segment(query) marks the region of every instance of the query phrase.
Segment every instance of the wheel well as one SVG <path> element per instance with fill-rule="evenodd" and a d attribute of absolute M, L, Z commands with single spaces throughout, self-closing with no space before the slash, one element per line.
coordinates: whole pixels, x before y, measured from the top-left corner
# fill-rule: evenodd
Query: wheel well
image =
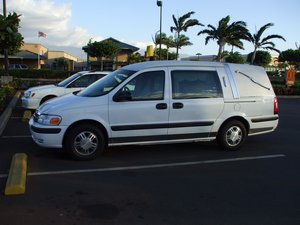
<path fill-rule="evenodd" d="M 77 121 L 69 126 L 66 131 L 64 135 L 63 142 L 63 146 L 65 145 L 65 141 L 68 134 L 71 129 L 75 127 L 80 125 L 81 124 L 91 124 L 95 126 L 101 130 L 103 134 L 106 141 L 106 146 L 108 143 L 107 144 L 108 140 L 108 135 L 106 130 L 104 126 L 100 123 L 94 120 L 79 120 L 81 121 Z"/>
<path fill-rule="evenodd" d="M 238 116 L 234 116 L 236 117 L 231 117 L 229 118 L 224 121 L 219 129 L 220 130 L 230 121 L 235 120 L 239 121 L 244 124 L 246 129 L 247 133 L 249 133 L 250 126 L 247 120 L 242 117 Z"/>
<path fill-rule="evenodd" d="M 46 96 L 45 96 L 41 99 L 40 104 L 40 105 L 46 101 L 52 98 L 58 97 L 55 95 L 48 95 Z"/>

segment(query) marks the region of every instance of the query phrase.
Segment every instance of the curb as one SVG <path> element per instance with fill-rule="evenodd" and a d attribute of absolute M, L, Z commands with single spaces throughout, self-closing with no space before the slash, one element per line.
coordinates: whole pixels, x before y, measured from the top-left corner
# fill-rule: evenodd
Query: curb
<path fill-rule="evenodd" d="M 25 193 L 26 185 L 27 165 L 27 155 L 24 153 L 17 153 L 13 156 L 9 173 L 4 194 L 7 195 L 14 195 L 23 194 Z"/>
<path fill-rule="evenodd" d="M 13 98 L 0 117 L 0 136 L 1 136 L 4 130 L 9 119 L 13 109 L 15 106 L 21 94 L 21 91 L 17 91 Z"/>
<path fill-rule="evenodd" d="M 300 95 L 280 95 L 276 97 L 279 97 L 277 98 L 288 99 L 299 99 L 300 97 Z"/>

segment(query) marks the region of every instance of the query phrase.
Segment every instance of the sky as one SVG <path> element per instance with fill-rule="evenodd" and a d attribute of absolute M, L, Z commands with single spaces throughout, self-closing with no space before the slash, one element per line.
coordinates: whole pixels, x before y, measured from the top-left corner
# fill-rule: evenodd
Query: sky
<path fill-rule="evenodd" d="M 142 54 L 148 45 L 154 45 L 152 39 L 159 30 L 160 24 L 160 9 L 157 5 L 155 0 L 40 0 L 6 0 L 7 13 L 14 12 L 21 15 L 21 19 L 19 32 L 23 35 L 25 43 L 39 43 L 51 50 L 65 51 L 70 54 L 81 59 L 86 59 L 86 54 L 80 49 L 90 41 L 99 41 L 111 37 L 139 48 Z M 194 56 L 198 53 L 205 55 L 216 55 L 218 50 L 217 42 L 211 41 L 205 46 L 205 35 L 196 35 L 209 24 L 217 27 L 219 20 L 229 15 L 231 19 L 230 22 L 245 21 L 250 32 L 254 33 L 261 27 L 271 21 L 275 25 L 267 29 L 264 35 L 275 34 L 283 35 L 287 42 L 275 38 L 276 48 L 282 51 L 296 48 L 296 43 L 300 44 L 300 0 L 292 0 L 279 1 L 273 0 L 248 1 L 234 0 L 212 0 L 208 1 L 194 0 L 163 0 L 162 13 L 162 32 L 171 35 L 170 27 L 175 25 L 171 16 L 179 17 L 191 11 L 196 12 L 190 17 L 197 20 L 206 26 L 198 26 L 192 27 L 185 33 L 193 44 L 192 46 L 184 47 L 179 51 L 181 57 Z M 244 50 L 234 49 L 242 54 L 247 54 L 253 51 L 253 45 L 244 41 Z M 44 32 L 48 36 L 45 38 L 38 38 L 38 31 Z M 3 6 L 0 2 L 1 14 L 3 11 Z M 232 50 L 229 45 L 224 50 Z M 277 52 L 269 52 L 273 55 Z"/>

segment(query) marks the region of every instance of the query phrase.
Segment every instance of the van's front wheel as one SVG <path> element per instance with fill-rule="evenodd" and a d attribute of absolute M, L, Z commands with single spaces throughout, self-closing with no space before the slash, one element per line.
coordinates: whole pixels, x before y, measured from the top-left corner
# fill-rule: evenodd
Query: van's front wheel
<path fill-rule="evenodd" d="M 82 124 L 75 127 L 68 133 L 66 138 L 65 145 L 66 150 L 71 157 L 77 160 L 87 160 L 95 158 L 98 154 L 100 154 L 104 151 L 105 147 L 105 139 L 101 131 L 95 126 L 91 124 L 82 125 L 84 124 Z"/>
<path fill-rule="evenodd" d="M 228 150 L 236 150 L 240 148 L 243 144 L 247 137 L 247 131 L 244 124 L 241 122 L 237 120 L 231 120 L 222 127 L 218 133 L 217 139 L 218 143 L 223 149 Z"/>

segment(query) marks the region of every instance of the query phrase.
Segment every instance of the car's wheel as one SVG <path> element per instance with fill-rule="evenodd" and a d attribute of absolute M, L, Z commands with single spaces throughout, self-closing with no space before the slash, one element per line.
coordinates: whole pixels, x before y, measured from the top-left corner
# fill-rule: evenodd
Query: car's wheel
<path fill-rule="evenodd" d="M 223 149 L 228 150 L 236 150 L 240 148 L 243 144 L 247 137 L 247 131 L 244 124 L 241 122 L 237 120 L 231 120 L 221 127 L 220 131 L 218 133 L 217 139 L 218 143 Z"/>
<path fill-rule="evenodd" d="M 95 158 L 98 154 L 101 154 L 104 150 L 106 145 L 105 143 L 105 139 L 103 134 L 102 131 L 92 124 L 81 124 L 77 126 L 72 128 L 69 132 L 66 137 L 65 143 L 65 147 L 68 154 L 73 158 L 77 160 L 87 160 Z"/>

